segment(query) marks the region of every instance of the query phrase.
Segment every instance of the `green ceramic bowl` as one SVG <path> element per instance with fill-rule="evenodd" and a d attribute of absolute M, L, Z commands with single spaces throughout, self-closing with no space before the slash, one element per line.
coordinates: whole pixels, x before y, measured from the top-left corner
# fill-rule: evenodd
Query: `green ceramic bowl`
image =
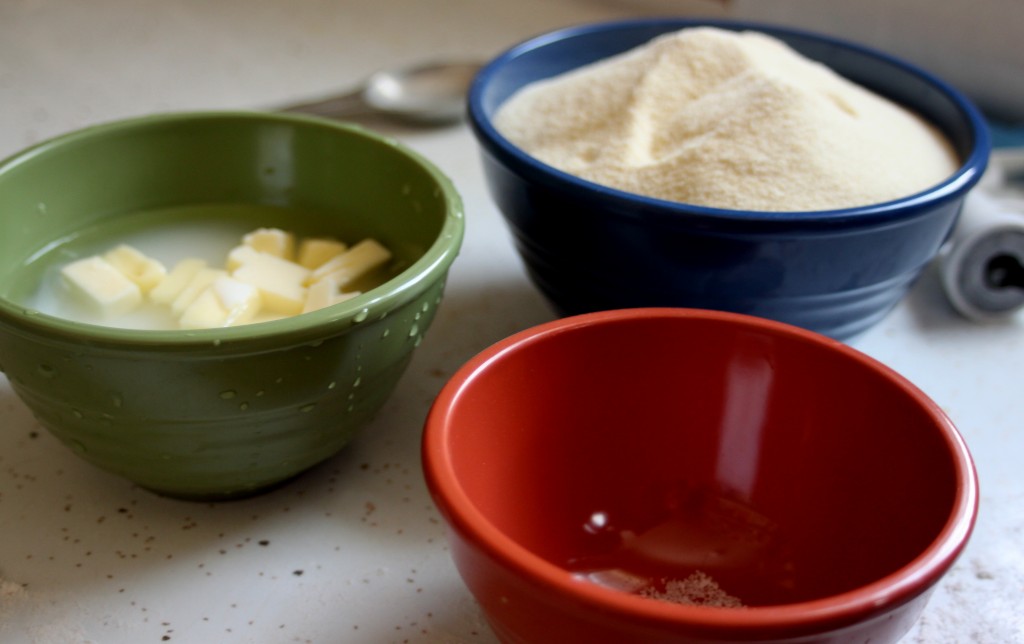
<path fill-rule="evenodd" d="M 82 458 L 161 494 L 189 498 L 227 498 L 255 493 L 292 477 L 338 452 L 387 400 L 430 324 L 441 299 L 447 272 L 462 243 L 464 225 L 461 201 L 450 181 L 425 159 L 395 142 L 352 125 L 295 115 L 231 112 L 158 115 L 93 127 L 49 140 L 0 163 L 0 364 L 13 388 L 42 424 Z M 194 331 L 127 330 L 75 322 L 42 313 L 26 304 L 47 268 L 61 256 L 59 248 L 82 235 L 129 226 L 139 213 L 207 204 L 249 204 L 284 207 L 317 213 L 283 222 L 297 232 L 375 237 L 392 250 L 404 268 L 386 283 L 346 302 L 292 318 L 231 328 Z"/>

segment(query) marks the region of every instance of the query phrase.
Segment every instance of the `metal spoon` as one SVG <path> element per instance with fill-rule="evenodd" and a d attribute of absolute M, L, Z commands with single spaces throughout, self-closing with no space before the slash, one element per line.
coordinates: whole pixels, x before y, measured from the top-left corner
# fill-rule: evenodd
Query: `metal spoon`
<path fill-rule="evenodd" d="M 467 90 L 471 81 L 482 65 L 469 62 L 440 62 L 415 65 L 411 67 L 380 71 L 370 76 L 358 87 L 346 93 L 311 102 L 285 107 L 280 111 L 304 113 L 334 118 L 343 118 L 359 114 L 378 113 L 419 124 L 440 125 L 456 122 L 463 117 Z"/>

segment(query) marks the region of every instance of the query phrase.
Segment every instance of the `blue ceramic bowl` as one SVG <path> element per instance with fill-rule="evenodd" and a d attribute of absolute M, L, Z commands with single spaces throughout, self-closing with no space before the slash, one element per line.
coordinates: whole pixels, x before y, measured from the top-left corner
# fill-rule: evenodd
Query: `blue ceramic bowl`
<path fill-rule="evenodd" d="M 843 340 L 877 323 L 897 303 L 942 244 L 956 222 L 964 196 L 983 174 L 990 152 L 989 132 L 978 110 L 954 88 L 926 72 L 883 53 L 827 36 L 745 22 L 665 18 L 624 21 L 572 27 L 543 35 L 513 47 L 486 65 L 475 79 L 468 98 L 471 127 L 482 149 L 483 166 L 490 191 L 504 216 L 531 277 L 561 315 L 619 308 L 673 306 L 740 312 L 787 322 Z M 496 130 L 491 120 L 501 103 L 522 86 L 631 49 L 661 34 L 696 25 L 766 32 L 784 41 L 805 56 L 820 61 L 846 77 L 923 115 L 946 134 L 964 162 L 954 175 L 933 188 L 901 199 L 870 206 L 815 212 L 759 212 L 710 208 L 640 196 L 595 184 L 546 165 L 516 147 Z"/>

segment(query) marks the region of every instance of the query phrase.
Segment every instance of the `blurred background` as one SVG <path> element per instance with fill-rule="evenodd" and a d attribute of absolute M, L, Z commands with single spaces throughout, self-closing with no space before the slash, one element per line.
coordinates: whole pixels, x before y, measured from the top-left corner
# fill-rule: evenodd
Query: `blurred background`
<path fill-rule="evenodd" d="M 835 0 L 690 0 L 609 0 L 609 4 L 633 7 L 646 12 L 671 13 L 682 11 L 724 15 L 796 26 L 843 37 L 878 48 L 916 63 L 938 74 L 968 93 L 991 114 L 1007 121 L 1024 121 L 1024 61 L 1019 42 L 1024 26 L 1024 4 L 1017 0 L 974 0 L 967 2 L 952 0 L 861 0 L 854 2 Z"/>
<path fill-rule="evenodd" d="M 521 0 L 389 0 L 385 3 L 368 0 L 91 0 L 5 0 L 0 6 L 0 153 L 8 153 L 35 140 L 90 122 L 156 110 L 271 107 L 337 91 L 377 69 L 421 59 L 485 59 L 518 40 L 565 24 L 632 15 L 687 14 L 740 17 L 805 27 L 872 44 L 921 64 L 967 91 L 986 111 L 1006 122 L 1024 121 L 1024 56 L 1020 55 L 1019 39 L 1024 31 L 1024 4 L 1018 0 L 861 0 L 857 2 L 826 0 Z"/>

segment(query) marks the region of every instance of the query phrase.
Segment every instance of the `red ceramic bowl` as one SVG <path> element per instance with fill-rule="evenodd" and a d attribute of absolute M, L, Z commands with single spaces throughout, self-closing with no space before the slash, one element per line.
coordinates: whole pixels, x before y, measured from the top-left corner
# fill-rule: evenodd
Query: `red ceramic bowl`
<path fill-rule="evenodd" d="M 955 427 L 935 403 L 891 369 L 835 340 L 783 324 L 736 314 L 678 309 L 631 309 L 566 318 L 521 332 L 487 349 L 464 366 L 441 391 L 426 422 L 423 450 L 427 485 L 447 521 L 454 563 L 501 641 L 521 643 L 726 642 L 893 642 L 907 632 L 922 610 L 932 588 L 962 551 L 972 530 L 978 503 L 977 481 L 970 455 Z"/>

